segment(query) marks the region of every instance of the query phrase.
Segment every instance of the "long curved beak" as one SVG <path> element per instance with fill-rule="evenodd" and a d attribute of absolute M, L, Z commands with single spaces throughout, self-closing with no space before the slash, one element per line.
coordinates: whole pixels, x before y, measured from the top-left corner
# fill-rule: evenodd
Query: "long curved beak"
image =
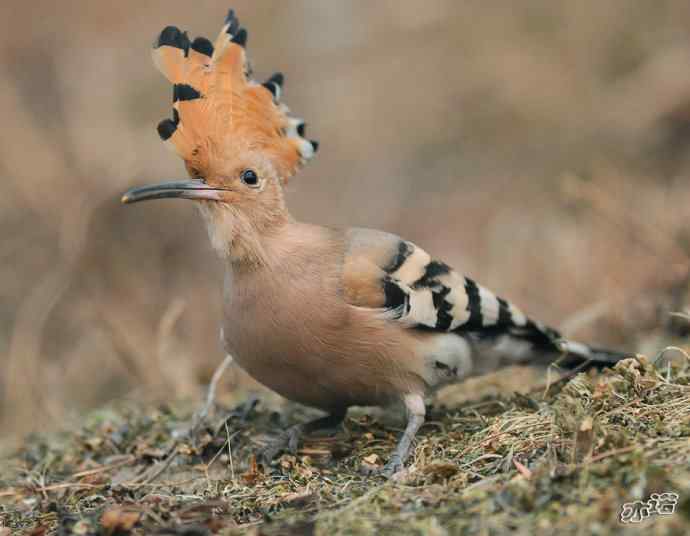
<path fill-rule="evenodd" d="M 197 200 L 204 200 L 221 201 L 220 192 L 225 189 L 210 187 L 201 180 L 192 179 L 188 180 L 164 182 L 152 185 L 129 189 L 121 198 L 121 203 L 128 204 L 149 200 L 168 198 L 179 198 Z"/>

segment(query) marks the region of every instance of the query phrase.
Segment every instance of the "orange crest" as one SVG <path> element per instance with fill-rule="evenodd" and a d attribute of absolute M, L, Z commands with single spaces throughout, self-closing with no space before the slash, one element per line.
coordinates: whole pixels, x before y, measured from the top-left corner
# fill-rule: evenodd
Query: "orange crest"
<path fill-rule="evenodd" d="M 262 85 L 252 80 L 245 50 L 247 31 L 241 28 L 232 8 L 225 19 L 225 24 L 214 44 L 200 36 L 191 43 L 186 33 L 173 26 L 166 26 L 154 44 L 153 57 L 155 65 L 173 85 L 173 118 L 161 121 L 158 126 L 159 135 L 184 160 L 190 174 L 203 176 L 212 171 L 215 159 L 238 147 L 261 151 L 272 164 L 284 183 L 317 151 L 318 143 L 304 138 L 305 121 L 288 116 L 288 107 L 280 101 L 284 75 L 277 73 Z"/>

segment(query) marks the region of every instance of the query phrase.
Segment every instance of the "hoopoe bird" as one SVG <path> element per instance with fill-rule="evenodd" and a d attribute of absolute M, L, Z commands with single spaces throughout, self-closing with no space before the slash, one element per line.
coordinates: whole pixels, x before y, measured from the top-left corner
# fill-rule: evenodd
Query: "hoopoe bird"
<path fill-rule="evenodd" d="M 214 44 L 201 36 L 190 42 L 186 33 L 173 26 L 165 27 L 154 44 L 153 59 L 158 69 L 173 85 L 173 116 L 157 125 L 160 138 L 182 158 L 190 178 L 131 189 L 121 199 L 125 203 L 165 198 L 193 199 L 205 220 L 213 248 L 225 264 L 222 337 L 226 351 L 250 376 L 288 399 L 326 411 L 325 417 L 289 428 L 263 452 L 269 460 L 284 449 L 296 450 L 301 435 L 340 424 L 350 406 L 379 406 L 401 401 L 407 410 L 408 424 L 383 472 L 388 477 L 403 468 L 415 436 L 425 418 L 425 396 L 441 386 L 506 365 L 520 363 L 549 363 L 560 356 L 564 367 L 609 366 L 625 356 L 561 338 L 558 332 L 527 317 L 521 310 L 407 240 L 385 232 L 361 228 L 331 228 L 299 222 L 290 215 L 284 199 L 284 186 L 318 150 L 318 144 L 305 138 L 305 121 L 291 116 L 281 97 L 284 76 L 278 72 L 263 83 L 254 82 L 245 49 L 248 35 L 231 9 Z"/>

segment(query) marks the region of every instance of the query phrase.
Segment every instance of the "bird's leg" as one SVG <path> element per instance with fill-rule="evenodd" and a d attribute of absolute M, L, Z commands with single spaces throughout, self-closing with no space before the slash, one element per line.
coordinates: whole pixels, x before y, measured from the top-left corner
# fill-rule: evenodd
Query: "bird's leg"
<path fill-rule="evenodd" d="M 389 477 L 403 469 L 405 462 L 410 454 L 412 443 L 419 429 L 425 421 L 425 407 L 423 397 L 418 394 L 409 394 L 404 397 L 404 402 L 408 415 L 408 420 L 406 428 L 398 443 L 396 448 L 389 461 L 383 469 L 382 474 L 387 477 Z"/>
<path fill-rule="evenodd" d="M 281 452 L 286 450 L 292 454 L 296 453 L 298 448 L 301 437 L 323 429 L 330 429 L 334 428 L 344 421 L 346 410 L 339 410 L 322 417 L 304 423 L 293 425 L 284 432 L 277 438 L 266 445 L 261 452 L 261 457 L 266 466 Z"/>
<path fill-rule="evenodd" d="M 224 372 L 233 362 L 233 357 L 228 353 L 222 362 L 215 370 L 209 385 L 204 405 L 194 414 L 191 427 L 189 433 L 191 437 L 195 436 L 201 426 L 207 418 L 215 402 L 215 398 L 217 386 Z"/>

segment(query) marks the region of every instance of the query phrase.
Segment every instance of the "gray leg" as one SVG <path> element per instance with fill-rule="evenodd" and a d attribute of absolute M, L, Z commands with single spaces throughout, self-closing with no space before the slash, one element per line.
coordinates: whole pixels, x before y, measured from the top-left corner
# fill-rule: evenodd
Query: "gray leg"
<path fill-rule="evenodd" d="M 389 461 L 383 469 L 382 474 L 387 477 L 389 477 L 403 469 L 405 462 L 410 454 L 412 443 L 419 429 L 425 421 L 425 407 L 423 397 L 418 394 L 410 394 L 405 396 L 404 401 L 408 414 L 408 421 L 407 426 L 394 452 Z"/>
<path fill-rule="evenodd" d="M 277 438 L 265 446 L 261 453 L 261 457 L 266 466 L 280 453 L 286 450 L 292 454 L 296 453 L 301 439 L 303 435 L 307 435 L 320 430 L 334 428 L 343 422 L 347 411 L 346 409 L 341 411 L 337 411 L 323 417 L 315 419 L 306 423 L 298 424 L 289 428 Z"/>

